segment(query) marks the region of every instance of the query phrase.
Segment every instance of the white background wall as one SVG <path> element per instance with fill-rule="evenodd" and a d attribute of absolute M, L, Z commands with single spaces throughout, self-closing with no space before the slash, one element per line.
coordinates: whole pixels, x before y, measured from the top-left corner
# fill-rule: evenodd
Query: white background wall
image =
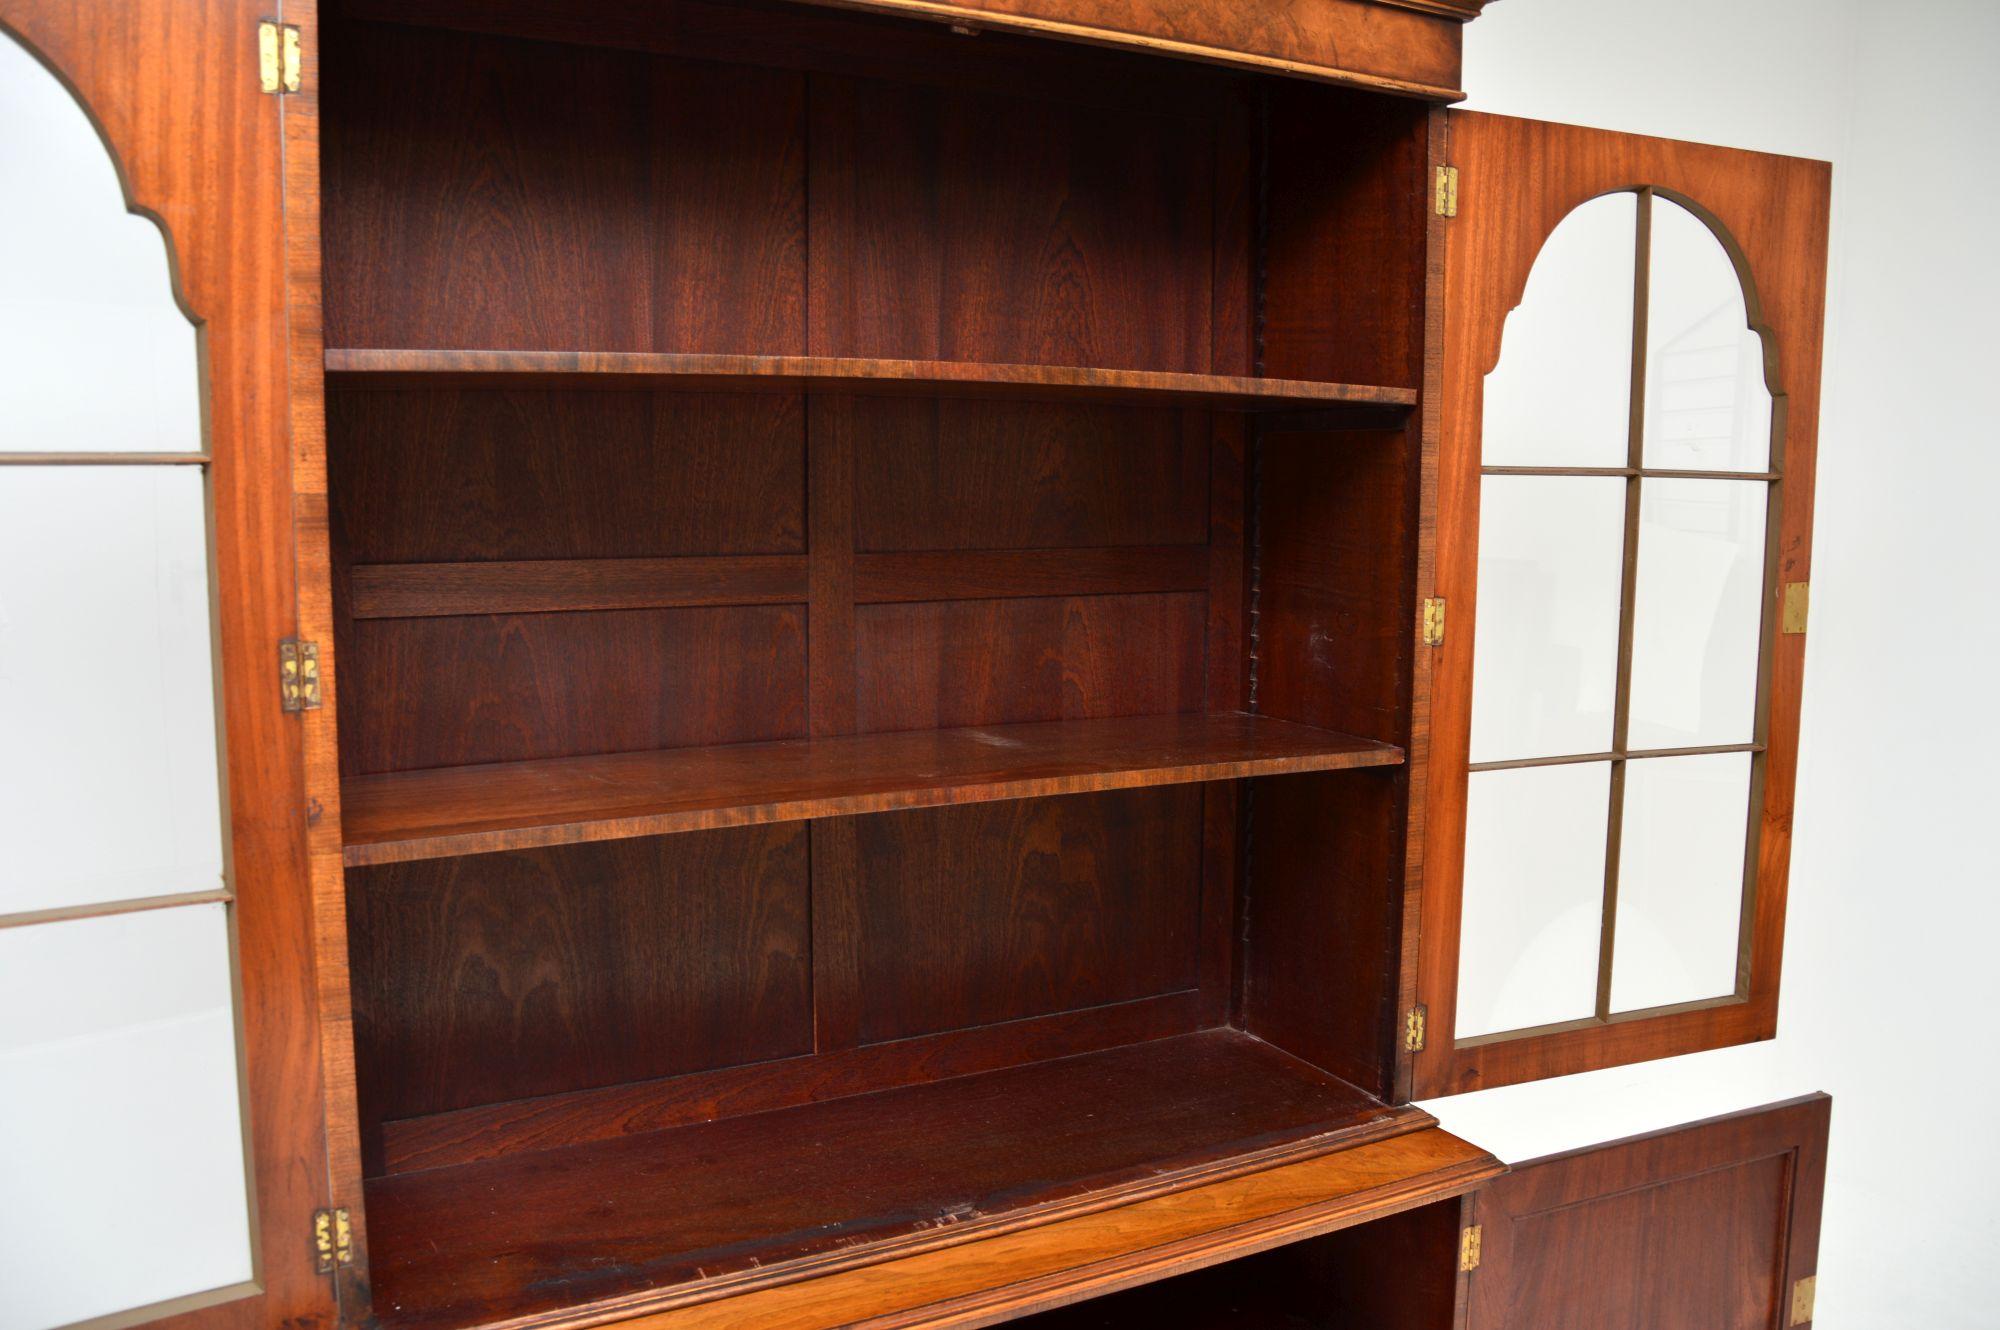
<path fill-rule="evenodd" d="M 1451 1129 L 1516 1160 L 1823 1088 L 1835 1097 L 1816 1324 L 1826 1330 L 1954 1330 L 2000 1325 L 1990 1282 L 2000 1230 L 2000 1147 L 1987 1119 L 2000 1091 L 2000 868 L 1989 842 L 2000 794 L 2000 617 L 1990 610 L 2000 578 L 2000 415 L 1988 399 L 2000 377 L 2000 169 L 2000 2 L 1979 0 L 1498 0 L 1466 33 L 1466 85 L 1475 109 L 1823 158 L 1835 162 L 1829 309 L 1803 732 L 1780 1033 L 1775 1042 L 1427 1103 Z"/>

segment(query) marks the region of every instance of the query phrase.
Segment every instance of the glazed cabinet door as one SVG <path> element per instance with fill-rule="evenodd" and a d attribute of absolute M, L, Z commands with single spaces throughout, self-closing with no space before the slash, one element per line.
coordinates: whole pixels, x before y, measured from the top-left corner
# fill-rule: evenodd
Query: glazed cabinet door
<path fill-rule="evenodd" d="M 1460 1330 L 1552 1330 L 1561 1326 L 1629 1330 L 1779 1330 L 1811 1324 L 1814 1312 L 1817 1252 L 1831 1103 L 1825 1095 L 1813 1096 L 1523 1164 L 1467 1200 L 1460 1250 L 1465 1313 Z"/>
<path fill-rule="evenodd" d="M 283 32 L 259 30 L 276 5 L 235 0 L 0 0 L 0 984 L 0 1326 L 311 1326 L 332 1323 L 342 1227 L 330 1196 L 299 716 L 288 714 L 279 643 L 295 634 L 282 201 Z"/>
<path fill-rule="evenodd" d="M 1487 115 L 1451 113 L 1447 128 L 1457 212 L 1443 223 L 1445 324 L 1438 488 L 1431 738 L 1416 998 L 1408 1041 L 1415 1096 L 1436 1096 L 1768 1038 L 1775 1032 L 1802 674 L 1830 171 L 1821 163 Z M 1452 212 L 1446 175 L 1438 211 Z"/>

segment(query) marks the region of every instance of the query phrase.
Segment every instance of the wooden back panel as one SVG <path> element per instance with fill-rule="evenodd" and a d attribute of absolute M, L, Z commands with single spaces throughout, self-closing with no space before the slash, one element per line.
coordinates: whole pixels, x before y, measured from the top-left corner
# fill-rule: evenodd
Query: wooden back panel
<path fill-rule="evenodd" d="M 1255 595 L 1269 646 L 1259 710 L 1404 742 L 1416 444 L 1404 429 L 1271 434 L 1225 412 L 1112 403 L 803 392 L 516 391 L 461 385 L 336 390 L 328 419 L 344 770 L 360 773 L 771 738 L 1251 707 Z M 409 12 L 434 28 L 341 18 L 328 40 L 327 229 L 329 344 L 919 356 L 1223 373 L 1364 374 L 1396 386 L 1419 382 L 1423 109 L 1083 50 L 754 5 L 477 6 L 425 0 Z M 1274 792 L 1256 909 L 1238 913 L 1247 794 L 1231 786 L 1083 796 L 361 870 L 348 879 L 369 1167 L 377 1174 L 592 1139 L 1179 1034 L 1232 1019 L 1375 1094 L 1386 1093 L 1400 777 Z M 1267 256 L 1302 294 L 1257 302 L 1259 255 Z M 1314 644 L 1315 624 L 1338 634 L 1333 668 Z M 684 1026 L 733 1019 L 727 1039 Z"/>

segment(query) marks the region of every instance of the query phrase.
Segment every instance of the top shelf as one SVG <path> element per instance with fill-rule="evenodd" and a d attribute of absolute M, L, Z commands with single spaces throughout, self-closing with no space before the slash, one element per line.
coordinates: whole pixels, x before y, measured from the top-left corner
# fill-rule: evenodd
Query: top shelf
<path fill-rule="evenodd" d="M 723 355 L 604 352 L 329 348 L 324 358 L 328 376 L 349 387 L 601 388 L 748 391 L 826 390 L 876 394 L 888 393 L 1031 396 L 1141 402 L 1259 411 L 1317 409 L 1339 406 L 1406 408 L 1418 400 L 1414 389 L 1308 381 L 1083 367 L 807 356 Z"/>

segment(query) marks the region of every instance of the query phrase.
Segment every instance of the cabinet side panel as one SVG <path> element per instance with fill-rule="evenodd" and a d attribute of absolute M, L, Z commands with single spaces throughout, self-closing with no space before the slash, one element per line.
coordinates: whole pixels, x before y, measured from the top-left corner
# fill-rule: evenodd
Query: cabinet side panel
<path fill-rule="evenodd" d="M 1292 83 L 1271 86 L 1265 124 L 1266 204 L 1261 372 L 1277 377 L 1419 387 L 1423 368 L 1426 223 L 1429 216 L 1428 108 L 1398 99 Z"/>
<path fill-rule="evenodd" d="M 1417 442 L 1414 430 L 1270 433 L 1261 440 L 1256 464 L 1257 532 L 1256 710 L 1405 746 L 1409 743 L 1416 553 Z M 1401 897 L 1408 776 L 1398 770 L 1260 782 L 1253 798 L 1246 884 L 1243 1008 L 1248 1029 L 1386 1098 L 1392 1094 Z"/>

